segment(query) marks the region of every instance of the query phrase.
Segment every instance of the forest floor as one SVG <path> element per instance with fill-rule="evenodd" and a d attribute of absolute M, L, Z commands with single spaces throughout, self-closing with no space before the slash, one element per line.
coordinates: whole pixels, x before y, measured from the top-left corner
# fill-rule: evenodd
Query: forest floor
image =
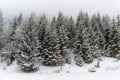
<path fill-rule="evenodd" d="M 95 72 L 89 72 L 90 69 L 96 65 L 97 61 L 96 59 L 93 63 L 84 65 L 85 66 L 81 67 L 74 65 L 65 64 L 64 66 L 58 67 L 52 67 L 40 66 L 40 70 L 34 73 L 25 73 L 19 70 L 19 69 L 16 64 L 17 63 L 14 63 L 10 66 L 8 67 L 3 64 L 0 64 L 0 80 L 120 80 L 120 61 L 112 58 L 108 58 L 106 57 L 101 59 L 103 60 L 101 61 L 100 62 L 100 67 L 98 68 L 94 68 Z"/>

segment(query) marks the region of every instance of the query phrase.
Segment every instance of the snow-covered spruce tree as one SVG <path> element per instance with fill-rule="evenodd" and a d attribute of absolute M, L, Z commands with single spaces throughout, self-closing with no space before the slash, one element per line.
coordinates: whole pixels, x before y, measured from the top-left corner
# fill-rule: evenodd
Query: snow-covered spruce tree
<path fill-rule="evenodd" d="M 68 32 L 68 35 L 67 33 L 68 39 L 68 46 L 69 48 L 73 48 L 74 46 L 73 47 L 75 40 L 76 32 L 75 28 L 75 24 L 73 18 L 71 16 L 68 22 L 68 30 L 67 28 Z"/>
<path fill-rule="evenodd" d="M 112 22 L 112 26 L 111 24 L 112 28 L 111 26 L 110 37 L 109 41 L 110 40 L 109 42 L 108 49 L 110 57 L 114 57 L 114 58 L 118 57 L 119 54 L 120 56 L 120 50 L 119 39 L 120 41 L 119 33 L 116 26 L 116 22 L 113 18 Z"/>
<path fill-rule="evenodd" d="M 75 61 L 76 65 L 81 66 L 82 66 L 84 61 L 83 60 L 82 56 L 80 55 L 83 55 L 82 50 L 82 46 L 83 40 L 82 35 L 82 31 L 81 30 L 83 29 L 79 29 L 82 27 L 79 27 L 80 23 L 80 19 L 84 19 L 81 17 L 83 17 L 83 13 L 81 11 L 80 13 L 77 17 L 76 23 L 76 27 L 77 31 L 76 36 L 75 47 L 73 48 L 75 48 L 74 52 L 76 56 L 75 57 Z"/>
<path fill-rule="evenodd" d="M 43 54 L 42 57 L 44 60 L 43 59 L 43 64 L 49 66 L 56 66 L 63 65 L 63 58 L 59 53 L 59 46 L 58 48 L 59 45 L 55 35 L 53 35 L 51 34 L 50 29 L 46 29 L 45 35 L 43 43 L 43 52 L 44 56 Z"/>
<path fill-rule="evenodd" d="M 101 55 L 102 54 L 105 52 L 103 50 L 105 41 L 104 38 L 102 31 L 103 30 L 101 18 L 100 14 L 98 12 L 97 16 L 96 14 L 92 15 L 91 20 L 91 25 L 92 29 L 91 27 L 92 31 L 91 33 L 92 35 L 90 40 L 92 41 L 90 41 L 91 51 L 93 55 L 94 58 L 99 58 Z"/>
<path fill-rule="evenodd" d="M 75 48 L 74 53 L 76 54 L 75 58 L 77 66 L 78 65 L 82 65 L 84 60 L 85 63 L 91 63 L 93 60 L 90 50 L 89 45 L 89 18 L 87 14 L 88 13 L 83 13 L 82 10 L 78 16 L 76 23 L 77 31 L 76 37 Z M 81 60 L 76 60 L 79 59 Z"/>
<path fill-rule="evenodd" d="M 109 54 L 108 49 L 109 42 L 110 40 L 109 41 L 110 35 L 110 21 L 111 23 L 109 16 L 107 15 L 103 15 L 102 20 L 102 28 L 101 32 L 103 33 L 104 41 L 104 47 L 102 48 L 104 51 L 103 55 L 101 56 L 109 56 L 109 55 L 108 52 Z"/>
<path fill-rule="evenodd" d="M 37 57 L 40 59 L 38 60 L 43 60 L 42 55 L 44 55 L 43 52 L 43 46 L 45 45 L 43 45 L 45 34 L 45 33 L 48 23 L 47 19 L 44 13 L 42 16 L 41 14 L 37 27 L 37 31 L 36 31 L 38 35 L 38 37 L 39 45 L 38 43 L 39 47 L 38 50 L 39 48 L 39 54 L 37 54 Z"/>
<path fill-rule="evenodd" d="M 16 55 L 15 53 L 15 58 L 17 62 L 17 63 L 23 71 L 28 72 L 33 72 L 37 70 L 38 70 L 37 61 L 38 61 L 36 56 L 39 52 L 38 47 L 39 47 L 38 42 L 39 44 L 38 38 L 36 32 L 37 28 L 34 20 L 34 16 L 32 13 L 28 20 L 28 23 L 26 23 L 23 25 L 22 25 L 23 27 L 21 32 L 21 36 L 19 37 L 18 38 L 16 46 L 17 50 L 18 48 Z"/>
<path fill-rule="evenodd" d="M 60 52 L 59 53 L 61 56 L 65 58 L 66 56 L 67 52 L 65 51 L 67 48 L 68 39 L 67 32 L 66 24 L 65 21 L 66 23 L 65 18 L 63 15 L 64 14 L 60 12 L 58 15 L 57 20 L 56 29 L 58 37 L 59 50 Z M 65 59 L 65 60 L 66 60 L 67 59 Z"/>
<path fill-rule="evenodd" d="M 9 36 L 5 39 L 7 39 L 6 44 L 4 47 L 4 50 L 2 51 L 6 51 L 9 53 L 5 55 L 9 56 L 7 63 L 8 67 L 11 63 L 12 65 L 13 60 L 14 62 L 16 51 L 17 51 L 15 47 L 17 34 L 16 31 L 21 24 L 22 22 L 22 13 L 20 13 L 19 17 L 17 17 L 15 16 L 11 24 L 10 25 L 10 33 L 8 34 Z"/>
<path fill-rule="evenodd" d="M 61 55 L 61 48 L 60 50 L 61 46 L 59 38 L 60 40 L 60 37 L 59 37 L 57 32 L 59 32 L 57 26 L 57 22 L 55 17 L 54 16 L 50 26 L 45 29 L 44 38 L 44 40 L 42 42 L 43 46 L 42 44 L 42 54 L 41 55 L 43 59 L 43 64 L 49 66 L 54 66 L 63 65 L 64 61 L 63 57 Z"/>
<path fill-rule="evenodd" d="M 7 65 L 11 64 L 11 58 L 9 61 L 9 58 L 10 54 L 4 53 L 7 52 L 3 50 L 5 49 L 7 42 L 8 44 L 8 37 L 4 28 L 5 28 L 6 25 L 4 24 L 3 17 L 1 9 L 0 10 L 0 52 L 1 60 L 3 63 L 3 59 L 5 63 L 6 61 Z M 6 57 L 7 55 L 8 57 Z"/>
<path fill-rule="evenodd" d="M 58 37 L 59 35 L 59 40 L 61 44 L 61 46 L 64 46 L 60 48 L 65 48 L 68 40 L 67 34 L 66 30 L 67 32 L 65 25 L 66 27 L 65 18 L 66 17 L 64 17 L 62 12 L 59 12 L 57 19 L 57 26 L 56 26 Z"/>

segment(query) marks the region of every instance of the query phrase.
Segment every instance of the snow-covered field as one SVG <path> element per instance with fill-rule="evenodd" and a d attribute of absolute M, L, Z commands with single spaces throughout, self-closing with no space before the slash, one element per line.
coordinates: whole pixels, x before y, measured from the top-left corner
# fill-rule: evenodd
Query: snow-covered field
<path fill-rule="evenodd" d="M 38 71 L 34 73 L 25 73 L 19 70 L 19 69 L 15 63 L 12 65 L 8 67 L 4 66 L 4 64 L 1 64 L 0 67 L 0 80 L 120 80 L 120 61 L 117 60 L 112 58 L 102 58 L 103 61 L 100 61 L 100 68 L 95 68 L 96 72 L 89 72 L 88 70 L 92 68 L 97 63 L 96 59 L 92 64 L 84 65 L 83 67 L 79 67 L 74 65 L 70 65 L 66 64 L 65 66 L 59 67 L 49 67 L 41 66 L 39 71 Z"/>

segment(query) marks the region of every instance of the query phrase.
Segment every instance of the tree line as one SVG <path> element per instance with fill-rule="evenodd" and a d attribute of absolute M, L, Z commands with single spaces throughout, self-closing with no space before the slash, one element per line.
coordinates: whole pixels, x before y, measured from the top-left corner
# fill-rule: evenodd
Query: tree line
<path fill-rule="evenodd" d="M 67 56 L 73 55 L 75 56 L 72 56 L 76 65 L 81 66 L 85 64 L 87 64 L 92 63 L 94 59 L 98 59 L 103 56 L 112 57 L 120 60 L 120 15 L 116 15 L 118 16 L 114 18 L 112 18 L 107 15 L 102 15 L 99 13 L 94 14 L 90 16 L 87 12 L 80 11 L 78 15 L 76 21 L 71 15 L 70 17 L 66 16 L 61 12 L 59 12 L 57 17 L 55 16 L 51 19 L 53 20 L 48 20 L 45 14 L 39 15 L 41 16 L 36 16 L 35 13 L 31 13 L 30 17 L 24 18 L 21 12 L 19 16 L 15 16 L 12 21 L 8 22 L 10 23 L 5 24 L 3 18 L 1 10 L 0 13 L 0 48 L 1 62 L 5 62 L 6 61 L 8 66 L 12 64 L 15 60 L 20 69 L 26 72 L 33 72 L 38 70 L 40 65 L 40 64 L 48 66 L 62 66 L 66 63 L 71 64 L 71 59 Z M 73 50 L 72 54 L 69 53 L 68 50 Z"/>

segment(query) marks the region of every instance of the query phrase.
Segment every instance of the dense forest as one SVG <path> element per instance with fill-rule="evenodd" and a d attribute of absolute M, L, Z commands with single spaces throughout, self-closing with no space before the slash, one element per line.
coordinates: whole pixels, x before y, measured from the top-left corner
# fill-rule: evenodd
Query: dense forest
<path fill-rule="evenodd" d="M 45 66 L 62 66 L 67 63 L 67 64 L 71 64 L 73 60 L 77 66 L 84 66 L 84 64 L 88 64 L 92 63 L 94 59 L 100 59 L 100 57 L 112 57 L 120 60 L 120 15 L 115 16 L 117 17 L 111 18 L 110 16 L 106 15 L 101 15 L 100 13 L 92 14 L 94 15 L 90 15 L 86 12 L 82 11 L 78 14 L 76 21 L 72 16 L 66 16 L 61 12 L 58 13 L 58 16 L 54 16 L 50 21 L 50 19 L 48 20 L 45 14 L 37 15 L 35 13 L 31 13 L 30 17 L 25 18 L 21 12 L 18 16 L 14 17 L 12 21 L 6 22 L 4 22 L 2 11 L 0 9 L 0 55 L 1 63 L 6 63 L 9 67 L 14 61 L 22 71 L 29 72 L 33 72 L 39 70 L 39 67 L 41 64 Z M 72 50 L 72 53 L 68 52 Z"/>

